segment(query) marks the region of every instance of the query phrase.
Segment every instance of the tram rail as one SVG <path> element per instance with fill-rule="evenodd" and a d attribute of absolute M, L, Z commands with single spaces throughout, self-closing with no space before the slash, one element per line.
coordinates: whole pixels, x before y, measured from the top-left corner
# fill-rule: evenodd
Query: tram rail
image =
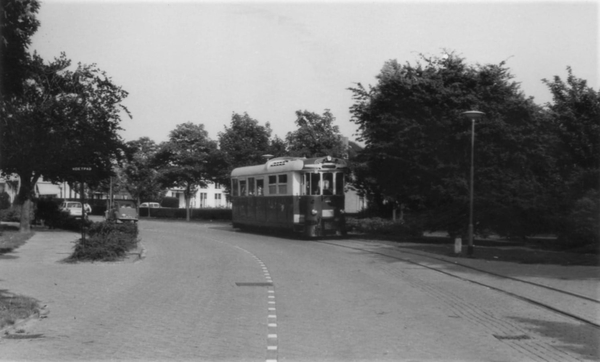
<path fill-rule="evenodd" d="M 342 244 L 338 241 L 318 240 L 317 242 L 382 256 L 413 264 L 458 279 L 494 290 L 537 306 L 578 321 L 590 326 L 600 329 L 600 300 L 576 293 L 546 285 L 510 276 L 504 275 L 468 265 L 456 261 L 452 261 L 423 252 L 422 254 L 396 245 L 394 249 L 403 254 L 408 254 L 432 260 L 479 273 L 484 275 L 511 281 L 524 285 L 539 288 L 545 292 L 544 296 L 547 301 L 542 300 L 526 295 L 517 288 L 510 288 L 499 286 L 487 281 L 475 280 L 478 278 L 472 277 L 467 277 L 457 272 L 450 271 L 405 257 L 389 253 L 371 250 L 369 248 L 353 245 L 346 245 Z M 567 304 L 573 306 L 572 310 L 567 310 L 562 306 L 553 305 L 551 301 L 559 297 L 563 299 L 562 305 Z M 591 314 L 595 314 L 596 319 L 591 318 L 583 313 L 573 310 L 579 307 L 589 310 L 594 309 Z M 566 297 L 568 300 L 564 301 Z"/>

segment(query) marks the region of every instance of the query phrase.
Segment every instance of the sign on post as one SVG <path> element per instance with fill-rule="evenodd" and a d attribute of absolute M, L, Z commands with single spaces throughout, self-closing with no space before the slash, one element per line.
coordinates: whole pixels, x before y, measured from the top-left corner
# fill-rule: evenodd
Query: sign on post
<path fill-rule="evenodd" d="M 80 183 L 81 185 L 80 194 L 82 213 L 81 230 L 82 240 L 85 241 L 85 225 L 86 213 L 85 209 L 84 188 L 84 175 L 91 173 L 93 167 L 85 165 L 78 166 L 73 166 L 72 169 L 73 172 L 80 174 Z"/>

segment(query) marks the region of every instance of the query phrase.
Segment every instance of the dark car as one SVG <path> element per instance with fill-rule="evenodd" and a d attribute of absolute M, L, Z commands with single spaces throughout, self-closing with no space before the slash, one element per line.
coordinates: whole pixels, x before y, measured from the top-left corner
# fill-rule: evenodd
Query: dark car
<path fill-rule="evenodd" d="M 135 202 L 127 200 L 119 200 L 113 202 L 113 206 L 112 215 L 109 215 L 109 217 L 121 222 L 138 222 L 138 215 Z"/>

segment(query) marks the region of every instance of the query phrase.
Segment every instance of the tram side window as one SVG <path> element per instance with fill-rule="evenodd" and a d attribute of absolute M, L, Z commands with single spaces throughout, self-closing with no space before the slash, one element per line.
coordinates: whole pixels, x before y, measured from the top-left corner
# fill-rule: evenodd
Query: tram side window
<path fill-rule="evenodd" d="M 278 193 L 277 192 L 277 176 L 273 175 L 272 175 L 268 177 L 269 187 L 269 193 L 270 195 Z"/>
<path fill-rule="evenodd" d="M 336 173 L 335 176 L 335 193 L 339 195 L 343 195 L 344 193 L 344 174 L 342 173 Z"/>
<path fill-rule="evenodd" d="M 239 181 L 240 187 L 240 196 L 246 196 L 246 180 L 241 180 Z"/>
<path fill-rule="evenodd" d="M 232 190 L 233 196 L 238 196 L 239 192 L 238 191 L 238 180 L 236 179 L 232 179 Z"/>
<path fill-rule="evenodd" d="M 278 193 L 281 194 L 287 194 L 287 175 L 279 175 L 278 178 L 278 184 L 279 182 L 278 189 Z"/>
<path fill-rule="evenodd" d="M 255 183 L 255 179 L 253 178 L 248 178 L 248 196 L 254 196 L 255 194 L 255 189 L 254 191 Z"/>
<path fill-rule="evenodd" d="M 259 196 L 263 196 L 264 185 L 264 181 L 262 178 L 256 180 L 256 195 Z"/>

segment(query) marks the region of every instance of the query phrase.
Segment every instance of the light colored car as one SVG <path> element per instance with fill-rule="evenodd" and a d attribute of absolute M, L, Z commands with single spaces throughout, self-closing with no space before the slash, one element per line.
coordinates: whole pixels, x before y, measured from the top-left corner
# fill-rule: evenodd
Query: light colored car
<path fill-rule="evenodd" d="M 68 201 L 64 201 L 60 208 L 62 212 L 68 213 L 69 216 L 77 218 L 81 218 L 82 216 L 82 207 L 80 202 Z"/>
<path fill-rule="evenodd" d="M 160 207 L 159 203 L 153 202 L 145 202 L 141 204 L 140 203 L 140 208 L 158 208 Z"/>

